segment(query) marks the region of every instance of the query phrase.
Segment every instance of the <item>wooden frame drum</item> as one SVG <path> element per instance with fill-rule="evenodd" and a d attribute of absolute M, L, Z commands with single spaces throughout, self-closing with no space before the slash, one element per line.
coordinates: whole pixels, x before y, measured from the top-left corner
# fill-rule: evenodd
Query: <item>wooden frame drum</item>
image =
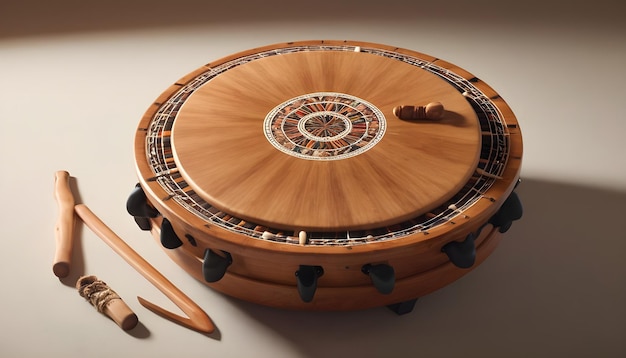
<path fill-rule="evenodd" d="M 351 310 L 390 305 L 398 314 L 410 311 L 415 300 L 458 279 L 490 255 L 509 226 L 522 215 L 521 205 L 513 190 L 518 182 L 522 156 L 522 138 L 518 122 L 508 105 L 492 88 L 465 70 L 432 56 L 386 45 L 352 41 L 306 41 L 272 45 L 235 54 L 203 66 L 172 85 L 149 108 L 137 128 L 135 151 L 139 182 L 127 201 L 127 209 L 143 230 L 150 230 L 173 260 L 200 281 L 227 295 L 264 305 L 297 310 Z"/>

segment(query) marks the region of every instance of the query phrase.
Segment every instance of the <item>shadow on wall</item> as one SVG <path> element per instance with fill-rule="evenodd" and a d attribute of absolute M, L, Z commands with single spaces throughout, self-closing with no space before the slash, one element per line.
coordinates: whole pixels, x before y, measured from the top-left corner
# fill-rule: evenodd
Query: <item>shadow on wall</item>
<path fill-rule="evenodd" d="M 515 222 L 496 251 L 479 267 L 455 283 L 419 300 L 413 312 L 399 317 L 385 308 L 354 312 L 292 312 L 258 306 L 233 300 L 245 312 L 282 337 L 304 356 L 317 357 L 443 356 L 486 357 L 621 357 L 626 356 L 626 245 L 626 193 L 525 179 L 517 189 L 524 206 L 524 218 Z"/>
<path fill-rule="evenodd" d="M 448 0 L 441 2 L 408 2 L 404 0 L 389 0 L 378 2 L 366 2 L 354 0 L 320 0 L 313 3 L 295 4 L 290 0 L 240 1 L 230 1 L 180 0 L 175 2 L 159 0 L 113 0 L 101 2 L 89 2 L 74 0 L 62 0 L 52 1 L 36 0 L 14 1 L 0 1 L 0 39 L 12 37 L 99 31 L 111 31 L 178 26 L 210 25 L 218 23 L 272 23 L 276 24 L 295 23 L 348 23 L 376 25 L 379 21 L 414 23 L 433 22 L 440 25 L 444 23 L 461 23 L 466 25 L 499 29 L 512 26 L 531 28 L 540 24 L 553 27 L 587 28 L 596 30 L 600 28 L 623 28 L 622 12 L 614 9 L 621 3 L 616 0 L 597 0 L 593 2 L 577 0 L 569 1 L 566 6 L 558 2 L 548 2 L 541 0 L 527 0 L 523 2 L 495 2 L 491 0 Z"/>

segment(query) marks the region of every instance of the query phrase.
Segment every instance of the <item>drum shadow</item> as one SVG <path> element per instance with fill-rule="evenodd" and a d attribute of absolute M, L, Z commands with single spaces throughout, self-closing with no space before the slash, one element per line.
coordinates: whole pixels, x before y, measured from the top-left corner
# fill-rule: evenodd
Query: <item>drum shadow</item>
<path fill-rule="evenodd" d="M 496 250 L 487 260 L 456 282 L 418 300 L 413 312 L 399 316 L 384 307 L 354 312 L 296 312 L 264 307 L 234 300 L 241 310 L 283 338 L 285 343 L 304 357 L 457 356 L 481 357 L 490 356 L 524 356 L 543 357 L 566 356 L 624 356 L 626 345 L 624 341 L 626 314 L 626 223 L 625 217 L 626 192 L 614 191 L 559 183 L 525 179 L 516 190 L 524 207 L 524 217 L 513 224 Z"/>
<path fill-rule="evenodd" d="M 461 127 L 466 127 L 470 125 L 470 121 L 465 119 L 465 117 L 461 115 L 456 112 L 445 110 L 442 118 L 437 120 L 427 119 L 400 119 L 403 121 L 409 123 L 418 125 L 423 124 L 431 124 L 435 125 L 437 124 L 450 126 Z"/>
<path fill-rule="evenodd" d="M 464 127 L 469 125 L 469 122 L 465 120 L 465 117 L 455 112 L 445 110 L 444 113 L 443 117 L 439 120 L 436 121 L 437 123 L 445 125 L 451 125 L 460 127 Z"/>

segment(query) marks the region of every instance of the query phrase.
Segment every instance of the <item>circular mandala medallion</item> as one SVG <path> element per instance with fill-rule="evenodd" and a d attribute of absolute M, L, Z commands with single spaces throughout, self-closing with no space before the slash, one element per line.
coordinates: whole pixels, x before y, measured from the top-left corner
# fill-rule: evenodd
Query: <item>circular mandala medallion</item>
<path fill-rule="evenodd" d="M 269 112 L 264 121 L 264 132 L 266 137 L 274 147 L 287 154 L 304 159 L 317 160 L 338 160 L 361 154 L 376 145 L 383 137 L 385 130 L 385 117 L 377 107 L 357 97 L 341 93 L 322 92 L 308 94 L 294 98 L 282 103 Z"/>

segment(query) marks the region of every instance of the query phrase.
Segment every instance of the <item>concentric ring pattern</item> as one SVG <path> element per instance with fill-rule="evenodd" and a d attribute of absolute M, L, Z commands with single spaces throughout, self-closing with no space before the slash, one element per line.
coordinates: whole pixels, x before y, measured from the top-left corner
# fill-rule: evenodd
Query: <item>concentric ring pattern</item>
<path fill-rule="evenodd" d="M 304 159 L 315 160 L 337 160 L 355 156 L 364 152 L 376 145 L 383 137 L 385 130 L 385 118 L 382 112 L 372 104 L 360 98 L 346 94 L 330 92 L 308 94 L 291 99 L 276 106 L 266 117 L 264 123 L 265 136 L 274 147 L 287 154 Z"/>

